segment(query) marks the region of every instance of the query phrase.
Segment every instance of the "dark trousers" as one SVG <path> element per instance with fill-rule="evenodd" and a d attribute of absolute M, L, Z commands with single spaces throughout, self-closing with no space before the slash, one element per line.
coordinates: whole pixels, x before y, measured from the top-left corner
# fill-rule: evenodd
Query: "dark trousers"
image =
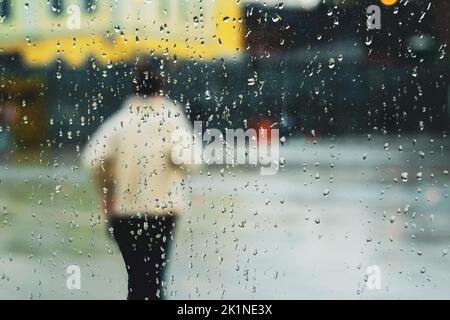
<path fill-rule="evenodd" d="M 174 237 L 173 233 L 174 229 L 175 219 L 172 215 L 165 214 L 163 215 L 147 215 L 128 217 L 113 217 L 110 221 L 113 235 L 119 247 L 123 257 L 128 275 L 128 300 L 155 300 L 163 298 L 162 282 L 164 278 L 164 271 L 167 264 L 168 252 L 170 244 Z"/>

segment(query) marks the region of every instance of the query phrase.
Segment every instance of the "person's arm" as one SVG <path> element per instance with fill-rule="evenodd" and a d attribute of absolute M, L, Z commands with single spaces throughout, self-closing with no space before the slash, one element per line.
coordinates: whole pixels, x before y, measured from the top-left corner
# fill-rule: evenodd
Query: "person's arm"
<path fill-rule="evenodd" d="M 89 171 L 96 189 L 99 193 L 102 199 L 102 207 L 106 216 L 110 215 L 114 209 L 114 180 L 111 171 L 111 166 L 115 149 L 114 142 L 115 129 L 111 123 L 107 122 L 101 126 L 95 134 L 91 136 L 84 149 L 81 155 L 81 165 Z"/>

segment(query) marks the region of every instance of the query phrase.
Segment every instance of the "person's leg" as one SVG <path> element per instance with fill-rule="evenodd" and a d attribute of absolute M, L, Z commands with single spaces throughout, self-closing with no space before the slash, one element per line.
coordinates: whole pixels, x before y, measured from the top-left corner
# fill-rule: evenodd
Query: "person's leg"
<path fill-rule="evenodd" d="M 175 224 L 175 220 L 174 216 L 170 215 L 164 215 L 162 216 L 158 216 L 154 218 L 154 243 L 152 252 L 151 257 L 155 263 L 155 270 L 156 274 L 155 279 L 159 298 L 162 299 L 164 298 L 166 289 L 165 284 L 166 280 L 165 276 L 165 272 L 167 268 L 168 261 L 170 253 L 170 249 L 174 238 Z"/>
<path fill-rule="evenodd" d="M 146 223 L 138 239 L 136 250 L 141 258 L 141 263 L 137 264 L 135 268 L 135 276 L 138 277 L 137 282 L 140 297 L 144 296 L 145 299 L 162 299 L 164 292 L 162 285 L 164 278 L 164 272 L 167 262 L 169 245 L 173 238 L 174 222 L 174 218 L 169 215 L 149 215 L 145 217 Z"/>
<path fill-rule="evenodd" d="M 111 222 L 114 232 L 114 236 L 122 253 L 128 274 L 128 299 L 161 299 L 163 294 L 162 285 L 165 267 L 167 263 L 168 251 L 170 243 L 173 238 L 174 222 L 174 217 L 169 215 L 157 216 L 149 216 L 142 218 L 113 218 Z"/>
<path fill-rule="evenodd" d="M 132 260 L 133 266 L 131 274 L 129 274 L 129 281 L 131 284 L 132 290 L 130 293 L 130 299 L 137 300 L 142 300 L 146 299 L 150 300 L 154 300 L 158 299 L 157 291 L 156 268 L 157 259 L 155 241 L 158 231 L 151 228 L 153 219 L 151 216 L 145 216 L 145 218 L 139 219 L 139 223 L 136 225 L 135 250 L 135 259 Z"/>
<path fill-rule="evenodd" d="M 113 229 L 113 236 L 117 243 L 123 258 L 125 266 L 128 276 L 128 294 L 127 299 L 130 300 L 134 295 L 136 291 L 135 287 L 136 287 L 137 278 L 136 271 L 136 266 L 139 265 L 137 256 L 136 251 L 136 240 L 134 239 L 135 229 L 135 221 L 131 218 L 126 218 L 114 217 L 110 219 L 110 224 Z"/>

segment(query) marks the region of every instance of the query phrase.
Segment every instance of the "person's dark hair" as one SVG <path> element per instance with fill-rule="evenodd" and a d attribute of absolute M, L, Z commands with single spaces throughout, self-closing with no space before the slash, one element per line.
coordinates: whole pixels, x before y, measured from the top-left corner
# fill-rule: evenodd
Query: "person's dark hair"
<path fill-rule="evenodd" d="M 142 95 L 149 96 L 159 94 L 164 88 L 164 83 L 161 75 L 158 68 L 157 63 L 151 61 L 145 60 L 139 60 L 134 67 L 133 71 L 132 80 L 132 86 L 133 92 L 137 95 Z"/>

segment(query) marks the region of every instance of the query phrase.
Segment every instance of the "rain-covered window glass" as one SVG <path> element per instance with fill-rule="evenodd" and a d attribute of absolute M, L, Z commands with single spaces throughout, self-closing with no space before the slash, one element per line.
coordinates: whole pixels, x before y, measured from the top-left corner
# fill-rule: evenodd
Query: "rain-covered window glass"
<path fill-rule="evenodd" d="M 64 0 L 50 0 L 50 9 L 53 14 L 57 16 L 61 15 L 63 13 L 64 9 Z"/>
<path fill-rule="evenodd" d="M 98 0 L 84 0 L 85 4 L 85 10 L 89 13 L 91 13 L 95 11 L 96 9 Z"/>
<path fill-rule="evenodd" d="M 0 18 L 2 21 L 8 19 L 10 15 L 11 0 L 0 0 Z"/>
<path fill-rule="evenodd" d="M 450 168 L 450 1 L 403 0 L 0 0 L 0 298 L 43 299 L 402 299 L 450 298 L 450 204 L 449 200 Z"/>

